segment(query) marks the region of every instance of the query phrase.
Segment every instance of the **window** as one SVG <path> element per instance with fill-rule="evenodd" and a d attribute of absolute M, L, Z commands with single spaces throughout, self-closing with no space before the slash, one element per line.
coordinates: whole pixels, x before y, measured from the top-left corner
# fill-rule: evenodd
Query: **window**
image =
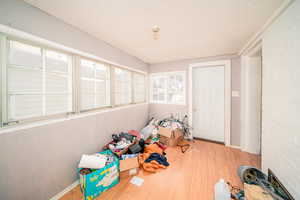
<path fill-rule="evenodd" d="M 96 57 L 91 55 L 86 58 L 78 55 L 78 51 L 68 50 L 75 53 L 69 53 L 51 48 L 54 43 L 46 42 L 50 47 L 43 46 L 31 42 L 25 41 L 0 33 L 0 127 L 8 126 L 20 123 L 37 121 L 39 120 L 62 117 L 87 111 L 103 108 L 126 105 L 133 103 L 141 103 L 146 101 L 146 74 L 117 67 L 111 65 L 91 58 Z M 83 51 L 80 55 L 86 55 Z"/>
<path fill-rule="evenodd" d="M 85 59 L 80 59 L 80 80 L 81 88 L 81 106 L 80 110 L 85 111 L 83 110 L 87 110 L 104 107 L 110 106 L 110 68 L 108 65 L 100 63 Z"/>
<path fill-rule="evenodd" d="M 128 104 L 132 103 L 132 75 L 130 71 L 124 69 L 116 68 L 115 67 L 114 74 L 115 78 L 114 76 L 115 81 L 114 83 L 115 105 L 121 105 Z"/>
<path fill-rule="evenodd" d="M 156 103 L 177 104 L 185 104 L 185 72 L 171 72 L 169 73 L 155 73 L 150 75 L 150 102 L 152 103 Z"/>
<path fill-rule="evenodd" d="M 146 98 L 146 90 L 145 79 L 145 75 L 138 73 L 133 73 L 133 95 L 134 97 L 133 102 L 136 103 L 145 102 Z"/>
<path fill-rule="evenodd" d="M 50 115 L 72 112 L 72 72 L 71 57 L 66 54 L 26 44 L 12 40 L 8 40 L 8 60 L 6 66 L 6 82 L 5 82 L 7 90 L 6 101 L 7 102 L 5 120 L 8 123 L 14 121 L 39 117 Z"/>

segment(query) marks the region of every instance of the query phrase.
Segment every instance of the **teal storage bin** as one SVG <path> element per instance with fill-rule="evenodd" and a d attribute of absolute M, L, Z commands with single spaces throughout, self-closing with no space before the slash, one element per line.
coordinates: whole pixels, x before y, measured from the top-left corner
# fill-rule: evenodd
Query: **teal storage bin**
<path fill-rule="evenodd" d="M 80 187 L 82 192 L 84 196 L 84 200 L 92 200 L 99 196 L 101 193 L 109 189 L 119 183 L 119 160 L 110 150 L 106 150 L 102 152 L 100 152 L 100 154 L 104 154 L 113 155 L 115 159 L 115 161 L 111 163 L 100 169 L 98 169 L 86 175 L 81 175 L 79 171 L 83 168 L 78 168 L 78 172 L 80 179 Z"/>

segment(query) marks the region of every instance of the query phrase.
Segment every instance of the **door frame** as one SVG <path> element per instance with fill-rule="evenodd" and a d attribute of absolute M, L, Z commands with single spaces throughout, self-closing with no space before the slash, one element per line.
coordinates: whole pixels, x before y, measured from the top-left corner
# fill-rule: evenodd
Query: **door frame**
<path fill-rule="evenodd" d="M 189 105 L 188 109 L 189 119 L 189 123 L 192 128 L 193 126 L 193 95 L 193 69 L 200 67 L 209 67 L 220 66 L 224 66 L 225 81 L 224 86 L 225 93 L 224 102 L 224 132 L 225 140 L 224 142 L 226 146 L 230 146 L 231 130 L 231 60 L 219 60 L 217 61 L 203 62 L 190 64 L 189 67 L 189 82 L 188 86 L 189 94 L 188 96 L 189 100 L 188 99 Z M 191 134 L 192 132 L 194 130 L 191 130 Z"/>
<path fill-rule="evenodd" d="M 251 101 L 249 100 L 253 91 L 252 92 L 251 84 L 249 84 L 249 78 L 250 74 L 249 69 L 254 66 L 249 65 L 249 60 L 253 58 L 260 51 L 262 51 L 262 42 L 260 39 L 255 46 L 251 48 L 246 52 L 241 55 L 241 135 L 240 142 L 241 150 L 250 153 L 260 155 L 262 146 L 261 147 L 262 141 L 262 114 L 263 110 L 262 105 L 263 107 L 262 101 L 263 95 L 262 90 L 263 92 L 263 71 L 261 71 L 261 80 L 260 87 L 261 93 L 260 98 L 261 98 L 259 115 L 257 115 L 257 111 Z M 252 127 L 253 116 L 259 116 L 260 124 L 260 133 L 253 132 Z M 252 144 L 256 144 L 256 139 L 257 134 L 259 136 L 260 144 L 260 148 Z M 261 70 L 263 69 L 263 63 L 261 59 Z"/>

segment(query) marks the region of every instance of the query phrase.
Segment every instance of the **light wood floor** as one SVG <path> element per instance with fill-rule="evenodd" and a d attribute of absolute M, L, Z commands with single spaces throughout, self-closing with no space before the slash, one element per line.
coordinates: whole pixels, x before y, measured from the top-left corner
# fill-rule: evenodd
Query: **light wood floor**
<path fill-rule="evenodd" d="M 232 183 L 233 185 L 242 186 L 237 174 L 237 168 L 241 165 L 251 165 L 260 168 L 260 157 L 258 156 L 243 152 L 237 149 L 226 147 L 223 145 L 204 141 L 196 140 L 195 143 L 192 143 L 192 147 L 184 154 L 182 154 L 179 147 L 167 149 L 167 156 L 170 166 L 166 169 L 154 174 L 144 172 L 143 170 L 140 170 L 138 176 L 144 179 L 143 185 L 139 187 L 129 183 L 130 178 L 122 179 L 119 184 L 107 191 L 101 194 L 96 200 L 154 200 L 158 199 L 171 200 L 212 200 L 214 192 L 214 184 L 221 178 Z M 78 186 L 60 199 L 62 200 L 79 200 L 83 199 L 79 186 Z"/>

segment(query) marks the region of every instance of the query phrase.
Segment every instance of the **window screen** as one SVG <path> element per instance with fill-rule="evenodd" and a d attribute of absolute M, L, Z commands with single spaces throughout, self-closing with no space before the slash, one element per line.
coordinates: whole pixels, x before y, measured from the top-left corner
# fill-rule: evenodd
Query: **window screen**
<path fill-rule="evenodd" d="M 115 98 L 115 105 L 121 105 L 128 104 L 132 103 L 132 76 L 130 71 L 124 69 L 116 68 L 115 69 L 115 84 L 114 90 Z"/>
<path fill-rule="evenodd" d="M 72 69 L 70 56 L 65 54 L 25 44 L 20 42 L 9 40 L 8 45 L 7 81 L 7 122 L 36 117 L 40 117 L 55 114 L 71 112 L 72 110 Z"/>
<path fill-rule="evenodd" d="M 100 63 L 85 59 L 81 59 L 80 64 L 80 73 L 81 95 L 81 110 L 88 110 L 98 108 L 105 107 L 110 105 L 110 68 L 108 65 Z"/>
<path fill-rule="evenodd" d="M 185 104 L 185 73 L 183 72 L 174 72 L 170 73 L 152 74 L 150 77 L 150 99 L 151 103 L 157 103 L 178 104 Z"/>
<path fill-rule="evenodd" d="M 133 83 L 134 99 L 134 103 L 138 103 L 143 102 L 146 100 L 146 94 L 145 75 L 138 73 L 133 73 Z"/>

